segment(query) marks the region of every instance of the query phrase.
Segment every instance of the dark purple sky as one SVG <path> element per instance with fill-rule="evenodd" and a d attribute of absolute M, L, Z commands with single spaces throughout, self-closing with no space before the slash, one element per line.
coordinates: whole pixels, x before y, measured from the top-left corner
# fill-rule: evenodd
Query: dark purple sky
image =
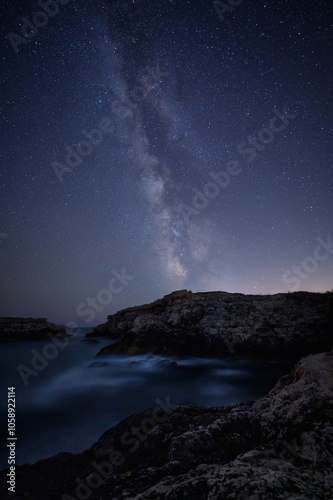
<path fill-rule="evenodd" d="M 331 244 L 333 203 L 332 136 L 331 1 L 245 1 L 223 13 L 207 1 L 111 1 L 65 0 L 43 7 L 38 1 L 5 2 L 1 2 L 1 104 L 0 261 L 1 271 L 0 316 L 42 316 L 60 323 L 72 321 L 89 327 L 105 320 L 106 316 L 124 307 L 152 301 L 176 289 L 185 288 L 195 291 L 222 290 L 247 293 L 272 293 L 290 290 L 326 291 L 333 288 L 333 248 Z"/>

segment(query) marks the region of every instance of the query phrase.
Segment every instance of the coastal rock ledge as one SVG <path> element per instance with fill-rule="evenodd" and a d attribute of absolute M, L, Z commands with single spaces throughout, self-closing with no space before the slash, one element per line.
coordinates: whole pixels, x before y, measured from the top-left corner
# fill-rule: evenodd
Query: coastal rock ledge
<path fill-rule="evenodd" d="M 2 317 L 0 319 L 0 342 L 5 342 L 19 340 L 24 340 L 45 338 L 52 337 L 67 337 L 66 327 L 62 325 L 58 325 L 52 322 L 48 322 L 46 318 L 24 318 Z"/>
<path fill-rule="evenodd" d="M 120 341 L 102 349 L 98 355 L 117 354 L 141 354 L 149 352 L 162 355 L 179 357 L 186 356 L 213 357 L 234 356 L 251 357 L 287 356 L 296 357 L 332 349 L 333 317 L 333 292 L 319 293 L 299 292 L 271 295 L 246 295 L 238 293 L 217 292 L 195 293 L 185 290 L 180 290 L 172 293 L 150 304 L 125 309 L 107 317 L 107 322 L 96 327 L 87 337 L 104 336 Z"/>
<path fill-rule="evenodd" d="M 333 493 L 333 351 L 309 356 L 300 360 L 288 375 L 282 377 L 268 395 L 258 400 L 231 406 L 210 408 L 187 406 L 172 407 L 174 402 L 156 400 L 160 407 L 135 414 L 104 433 L 100 439 L 86 451 L 80 454 L 63 453 L 35 464 L 16 467 L 16 500 L 71 500 L 78 499 L 103 500 L 332 500 Z M 2 499 L 15 498 L 5 490 L 6 479 L 4 470 L 0 475 L 0 493 Z"/>

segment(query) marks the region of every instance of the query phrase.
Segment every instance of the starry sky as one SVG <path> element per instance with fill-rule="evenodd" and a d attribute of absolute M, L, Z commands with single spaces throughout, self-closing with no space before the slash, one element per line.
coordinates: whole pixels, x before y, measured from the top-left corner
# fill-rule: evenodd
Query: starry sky
<path fill-rule="evenodd" d="M 6 0 L 1 3 L 1 85 L 0 264 L 1 276 L 0 315 L 44 317 L 59 323 L 74 322 L 83 326 L 94 326 L 119 309 L 152 301 L 182 287 L 194 292 L 217 290 L 259 294 L 301 290 L 324 292 L 333 288 L 332 212 L 332 60 L 332 13 L 330 1 L 265 0 L 224 2 L 159 0 L 64 0 L 52 3 L 32 1 L 11 2 Z"/>

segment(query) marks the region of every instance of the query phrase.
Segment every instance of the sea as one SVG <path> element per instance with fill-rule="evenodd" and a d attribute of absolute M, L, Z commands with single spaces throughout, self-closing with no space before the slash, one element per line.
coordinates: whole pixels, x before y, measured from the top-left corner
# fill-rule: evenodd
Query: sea
<path fill-rule="evenodd" d="M 224 406 L 256 399 L 266 394 L 282 376 L 288 372 L 293 364 L 290 360 L 250 361 L 226 359 L 204 359 L 191 357 L 180 360 L 171 360 L 165 357 L 148 354 L 138 356 L 116 355 L 96 357 L 101 348 L 116 342 L 110 339 L 96 338 L 97 342 L 85 341 L 85 335 L 93 329 L 82 328 L 80 334 L 70 337 L 68 342 L 58 339 L 66 345 L 58 347 L 49 339 L 2 343 L 0 349 L 0 361 L 2 374 L 0 384 L 1 446 L 0 469 L 8 468 L 7 425 L 8 388 L 15 387 L 15 409 L 16 465 L 31 464 L 62 452 L 78 453 L 84 451 L 100 438 L 103 433 L 129 415 L 148 408 L 156 408 L 156 400 L 169 401 L 173 405 Z"/>

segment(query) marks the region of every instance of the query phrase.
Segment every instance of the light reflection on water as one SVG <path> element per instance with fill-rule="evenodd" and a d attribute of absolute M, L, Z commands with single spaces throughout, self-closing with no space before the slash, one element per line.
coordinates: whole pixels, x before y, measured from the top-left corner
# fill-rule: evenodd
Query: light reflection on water
<path fill-rule="evenodd" d="M 160 356 L 146 355 L 131 357 L 122 355 L 94 358 L 101 348 L 113 342 L 100 338 L 98 344 L 81 341 L 89 330 L 87 328 L 80 336 L 72 337 L 68 346 L 59 352 L 56 358 L 48 361 L 47 367 L 34 376 L 28 377 L 29 385 L 25 386 L 17 370 L 19 363 L 29 367 L 33 356 L 30 350 L 35 349 L 40 353 L 49 340 L 28 341 L 2 344 L 0 357 L 4 375 L 0 383 L 2 397 L 0 403 L 2 417 L 6 415 L 6 401 L 7 387 L 16 386 L 17 420 L 17 464 L 31 463 L 63 451 L 80 452 L 87 448 L 101 436 L 103 432 L 130 414 L 155 406 L 155 399 L 169 397 L 172 404 L 189 404 L 209 406 L 221 406 L 242 402 L 259 397 L 267 392 L 281 376 L 288 371 L 290 363 L 253 363 L 241 361 L 191 358 L 176 362 Z M 6 451 L 1 456 L 1 469 L 6 466 Z"/>

